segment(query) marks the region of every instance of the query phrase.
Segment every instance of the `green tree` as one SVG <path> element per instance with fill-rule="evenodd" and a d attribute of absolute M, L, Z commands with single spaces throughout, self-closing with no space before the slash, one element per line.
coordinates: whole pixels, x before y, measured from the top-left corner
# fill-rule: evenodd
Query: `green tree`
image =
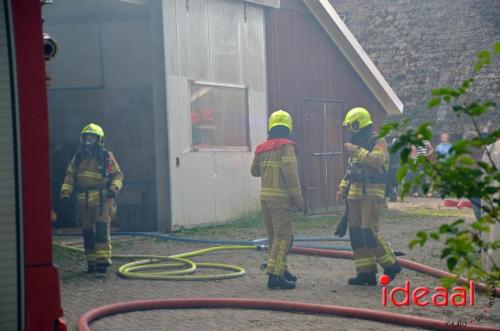
<path fill-rule="evenodd" d="M 440 259 L 445 259 L 450 272 L 477 280 L 495 279 L 500 281 L 500 266 L 494 265 L 492 271 L 486 271 L 481 263 L 479 252 L 489 249 L 500 249 L 500 241 L 484 242 L 478 232 L 489 232 L 491 225 L 500 222 L 499 213 L 500 192 L 499 192 L 500 172 L 486 149 L 490 162 L 475 161 L 471 156 L 471 151 L 475 148 L 484 149 L 488 145 L 494 143 L 500 136 L 498 125 L 493 131 L 486 134 L 481 132 L 478 122 L 486 113 L 497 111 L 495 102 L 488 100 L 475 100 L 469 103 L 470 89 L 476 79 L 472 77 L 463 81 L 458 88 L 445 87 L 432 90 L 433 97 L 428 103 L 428 108 L 432 109 L 439 105 L 449 106 L 456 116 L 466 116 L 471 122 L 477 134 L 476 138 L 459 140 L 453 143 L 450 156 L 442 159 L 422 156 L 415 158 L 410 157 L 412 146 L 424 146 L 424 140 L 430 140 L 432 136 L 429 122 L 424 123 L 415 128 L 410 128 L 408 121 L 389 123 L 383 126 L 380 133 L 382 137 L 390 133 L 399 137 L 390 149 L 391 153 L 401 153 L 401 165 L 396 177 L 401 185 L 401 199 L 413 188 L 421 188 L 425 194 L 429 191 L 436 192 L 443 198 L 449 197 L 470 199 L 481 197 L 482 218 L 468 224 L 461 218 L 449 224 L 444 224 L 436 231 L 419 231 L 416 238 L 409 242 L 410 249 L 417 245 L 424 246 L 429 239 L 444 242 Z M 477 53 L 477 61 L 474 68 L 475 76 L 495 58 L 500 55 L 500 42 L 496 42 L 491 50 L 483 50 Z"/>

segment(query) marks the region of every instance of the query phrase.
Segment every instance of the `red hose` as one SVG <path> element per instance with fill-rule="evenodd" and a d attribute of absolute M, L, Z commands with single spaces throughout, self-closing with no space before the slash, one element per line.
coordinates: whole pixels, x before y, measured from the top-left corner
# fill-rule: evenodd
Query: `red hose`
<path fill-rule="evenodd" d="M 115 314 L 141 310 L 161 309 L 212 308 L 230 308 L 259 309 L 331 315 L 358 318 L 394 324 L 437 330 L 457 330 L 457 326 L 448 325 L 446 321 L 431 319 L 396 313 L 378 311 L 365 308 L 357 308 L 333 305 L 327 305 L 275 300 L 249 299 L 223 298 L 180 298 L 176 299 L 134 301 L 114 304 L 97 308 L 89 311 L 80 317 L 78 324 L 78 331 L 90 331 L 89 323 L 103 317 Z M 312 255 L 348 259 L 353 259 L 353 252 L 311 248 L 293 247 L 291 252 L 297 254 Z M 454 276 L 445 271 L 407 260 L 398 258 L 399 262 L 403 267 L 424 273 L 438 278 Z M 460 330 L 500 330 L 499 328 L 475 325 L 460 326 Z M 488 289 L 485 283 L 476 283 L 476 289 L 484 291 Z M 494 295 L 500 297 L 500 289 L 496 288 Z M 460 276 L 460 281 L 468 284 L 468 280 Z"/>
<path fill-rule="evenodd" d="M 457 330 L 457 326 L 447 325 L 446 321 L 437 320 L 396 313 L 384 312 L 363 308 L 356 308 L 333 305 L 316 304 L 276 300 L 249 299 L 243 298 L 179 298 L 175 299 L 132 301 L 108 305 L 97 308 L 90 311 L 81 316 L 78 322 L 78 331 L 90 331 L 89 323 L 103 317 L 115 314 L 141 310 L 164 309 L 211 308 L 230 308 L 274 310 L 278 311 L 330 315 L 359 318 L 376 321 L 400 325 L 418 327 L 437 330 Z M 474 325 L 476 326 L 462 326 L 459 330 L 500 330 L 498 328 Z"/>
<path fill-rule="evenodd" d="M 322 249 L 312 248 L 293 247 L 291 251 L 293 253 L 308 255 L 312 255 L 330 257 L 345 259 L 353 259 L 353 253 L 349 251 L 339 251 Z M 453 277 L 457 276 L 448 272 L 435 268 L 431 267 L 405 259 L 397 258 L 402 267 L 430 275 L 437 278 L 448 277 Z M 475 282 L 476 290 L 486 292 L 488 291 L 488 287 L 486 284 L 479 282 Z M 469 280 L 464 277 L 460 277 L 459 281 L 465 284 L 469 284 Z M 494 293 L 496 297 L 500 297 L 500 288 L 496 287 Z"/>

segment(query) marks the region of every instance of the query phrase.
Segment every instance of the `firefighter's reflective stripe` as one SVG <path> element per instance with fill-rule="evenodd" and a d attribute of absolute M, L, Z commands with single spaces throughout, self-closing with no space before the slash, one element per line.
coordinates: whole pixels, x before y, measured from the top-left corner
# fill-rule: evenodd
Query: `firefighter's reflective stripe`
<path fill-rule="evenodd" d="M 268 273 L 276 275 L 282 276 L 287 268 L 286 257 L 287 252 L 289 243 L 284 240 L 278 240 L 278 250 L 277 254 L 275 258 L 269 257 L 267 264 L 267 269 Z"/>
<path fill-rule="evenodd" d="M 273 198 L 271 197 L 289 198 L 290 196 L 288 190 L 281 189 L 263 188 L 262 187 L 261 194 L 261 198 L 269 197 Z"/>
<path fill-rule="evenodd" d="M 110 256 L 98 256 L 96 259 L 96 264 L 100 265 L 104 265 L 111 266 L 112 264 L 112 260 Z"/>
<path fill-rule="evenodd" d="M 119 191 L 122 188 L 123 184 L 123 175 L 115 158 L 114 157 L 113 153 L 109 152 L 109 159 L 111 163 L 111 167 L 110 171 L 112 178 L 110 185 L 115 187 L 115 189 Z"/>
<path fill-rule="evenodd" d="M 300 188 L 300 182 L 298 178 L 298 170 L 297 159 L 295 155 L 295 148 L 293 144 L 286 144 L 284 145 L 276 145 L 277 148 L 265 150 L 256 154 L 252 164 L 251 171 L 252 175 L 262 177 L 261 182 L 262 191 L 260 196 L 261 200 L 278 200 L 276 199 L 288 200 L 298 205 L 303 206 L 303 201 Z M 268 140 L 265 144 L 269 144 Z M 259 150 L 262 144 L 257 149 Z"/>
<path fill-rule="evenodd" d="M 102 180 L 103 178 L 102 174 L 91 171 L 83 171 L 78 174 L 78 178 L 80 182 L 83 182 L 89 179 L 98 180 Z"/>
<path fill-rule="evenodd" d="M 395 262 L 391 255 L 387 254 L 377 259 L 380 264 L 385 265 L 383 264 L 387 264 L 389 265 L 394 263 Z"/>
<path fill-rule="evenodd" d="M 70 197 L 74 189 L 73 182 L 74 171 L 73 164 L 73 159 L 68 166 L 66 171 L 66 175 L 63 183 L 61 187 L 61 198 L 66 198 Z"/>
<path fill-rule="evenodd" d="M 107 250 L 97 250 L 95 253 L 96 258 L 111 258 L 111 252 L 110 252 Z"/>
<path fill-rule="evenodd" d="M 74 171 L 73 161 L 71 161 L 67 168 L 66 172 L 68 173 L 66 174 L 70 174 L 73 175 Z"/>
<path fill-rule="evenodd" d="M 268 272 L 272 274 L 274 270 L 275 266 L 275 260 L 271 258 L 268 258 L 267 263 L 267 268 Z"/>
<path fill-rule="evenodd" d="M 96 255 L 96 260 L 97 264 L 101 264 L 112 265 L 112 261 L 111 256 L 112 258 L 111 251 L 109 250 L 96 250 L 95 257 Z"/>
<path fill-rule="evenodd" d="M 297 160 L 296 157 L 292 156 L 284 156 L 281 158 L 283 163 L 284 164 L 289 162 L 297 164 Z"/>
<path fill-rule="evenodd" d="M 355 263 L 356 267 L 360 268 L 373 266 L 374 265 L 376 264 L 376 261 L 374 257 L 368 257 L 366 258 L 361 258 L 355 259 Z"/>
<path fill-rule="evenodd" d="M 267 273 L 282 276 L 287 267 L 287 256 L 288 250 L 292 241 L 292 214 L 290 206 L 290 200 L 276 199 L 278 200 L 273 200 L 261 201 L 264 218 L 266 225 L 269 243 L 268 258 L 268 264 Z"/>
<path fill-rule="evenodd" d="M 61 189 L 61 191 L 67 191 L 71 196 L 71 192 L 73 191 L 73 186 L 71 184 L 63 183 Z"/>
<path fill-rule="evenodd" d="M 116 179 L 111 181 L 111 186 L 114 186 L 117 190 L 121 190 L 122 186 L 123 185 L 122 180 Z"/>
<path fill-rule="evenodd" d="M 283 275 L 284 272 L 286 268 L 285 255 L 286 257 L 287 248 L 288 244 L 287 241 L 283 240 L 279 240 L 279 247 L 278 254 L 274 268 L 274 270 L 273 274 L 278 275 Z"/>
<path fill-rule="evenodd" d="M 362 198 L 367 196 L 371 197 L 384 198 L 385 196 L 385 184 L 373 184 L 367 183 L 363 191 L 363 183 L 353 183 L 350 188 L 348 196 L 349 199 L 357 199 Z M 342 180 L 339 186 L 339 190 L 344 191 L 348 188 L 347 187 L 348 181 Z"/>
<path fill-rule="evenodd" d="M 352 183 L 348 196 L 349 199 L 357 199 L 365 197 L 385 198 L 385 184 L 374 183 L 370 183 L 370 176 L 378 176 L 388 169 L 388 153 L 386 144 L 384 139 L 379 139 L 370 153 L 367 149 L 361 147 L 351 156 L 350 163 L 360 163 L 368 180 L 365 183 L 359 182 Z M 343 179 L 339 185 L 339 190 L 345 192 L 348 184 L 347 180 Z"/>
<path fill-rule="evenodd" d="M 382 200 L 366 197 L 359 199 L 350 199 L 349 202 L 348 214 L 349 224 L 351 231 L 351 244 L 353 248 L 353 253 L 357 272 L 374 272 L 377 270 L 376 261 L 384 268 L 395 264 L 396 259 L 386 240 L 378 233 L 379 225 L 379 214 L 382 204 Z M 363 239 L 361 246 L 353 240 L 360 237 L 354 235 L 354 229 L 362 225 L 361 231 Z"/>
<path fill-rule="evenodd" d="M 379 263 L 383 266 L 386 266 L 394 264 L 396 262 L 396 258 L 391 249 L 388 245 L 387 241 L 382 239 L 383 238 L 379 238 L 379 240 L 378 240 L 386 254 L 383 256 L 377 259 Z"/>
<path fill-rule="evenodd" d="M 96 257 L 95 253 L 89 253 L 91 254 L 86 254 L 87 262 L 91 264 L 96 262 Z"/>
<path fill-rule="evenodd" d="M 272 161 L 266 160 L 268 161 L 262 161 L 261 163 L 261 167 L 278 167 L 278 169 L 281 165 L 281 162 L 276 161 Z"/>
<path fill-rule="evenodd" d="M 366 184 L 366 186 L 365 190 L 366 194 L 364 194 L 363 188 L 363 184 L 361 183 L 353 183 L 349 191 L 349 199 L 352 199 L 361 198 L 364 196 L 368 196 L 375 197 L 384 198 L 385 194 L 385 185 L 383 184 Z"/>
<path fill-rule="evenodd" d="M 354 154 L 353 156 L 359 160 L 362 161 L 369 153 L 366 149 L 362 148 L 359 148 Z"/>
<path fill-rule="evenodd" d="M 109 177 L 102 173 L 102 162 L 94 156 L 82 159 L 79 163 L 78 169 L 75 169 L 75 165 L 76 155 L 72 160 L 69 165 L 68 165 L 64 182 L 61 188 L 61 196 L 63 197 L 71 195 L 75 184 L 74 181 L 75 179 L 82 192 L 88 188 L 102 187 L 104 189 L 108 189 L 110 184 L 117 192 L 123 187 L 123 175 L 112 153 L 108 152 L 109 161 L 106 165 Z M 98 191 L 89 191 L 89 200 L 94 200 L 99 195 Z M 84 195 L 79 194 L 78 199 L 84 199 Z"/>
<path fill-rule="evenodd" d="M 91 190 L 93 191 L 82 192 L 77 195 L 77 200 L 79 204 L 83 204 L 88 203 L 88 206 L 95 206 L 99 204 L 100 202 L 100 195 L 98 190 Z"/>
<path fill-rule="evenodd" d="M 348 185 L 348 181 L 346 179 L 342 179 L 339 185 L 339 190 L 343 192 L 345 192 L 345 189 L 346 191 Z"/>

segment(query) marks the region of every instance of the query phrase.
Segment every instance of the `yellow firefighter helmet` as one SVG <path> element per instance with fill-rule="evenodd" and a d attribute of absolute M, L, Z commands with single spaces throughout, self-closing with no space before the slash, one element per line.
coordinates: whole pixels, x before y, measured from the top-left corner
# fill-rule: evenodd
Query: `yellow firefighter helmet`
<path fill-rule="evenodd" d="M 287 127 L 290 131 L 291 132 L 293 127 L 293 123 L 291 115 L 287 112 L 284 111 L 280 109 L 274 112 L 269 116 L 268 127 L 268 131 L 269 131 L 274 127 L 280 125 Z"/>
<path fill-rule="evenodd" d="M 90 123 L 83 128 L 81 132 L 81 139 L 84 135 L 89 134 L 96 135 L 98 138 L 100 143 L 102 143 L 104 139 L 104 132 L 102 128 L 98 125 L 94 123 Z"/>
<path fill-rule="evenodd" d="M 370 113 L 364 108 L 360 107 L 356 107 L 351 109 L 346 115 L 345 119 L 343 122 L 343 126 L 348 126 L 351 131 L 356 132 L 368 126 L 373 123 L 371 119 Z"/>

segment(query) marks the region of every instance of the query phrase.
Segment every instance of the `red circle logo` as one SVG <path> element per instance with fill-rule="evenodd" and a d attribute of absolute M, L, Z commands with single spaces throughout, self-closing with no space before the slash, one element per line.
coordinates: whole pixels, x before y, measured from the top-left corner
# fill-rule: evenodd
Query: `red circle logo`
<path fill-rule="evenodd" d="M 388 285 L 390 282 L 390 277 L 388 275 L 384 274 L 382 274 L 379 278 L 379 283 L 384 286 Z"/>

